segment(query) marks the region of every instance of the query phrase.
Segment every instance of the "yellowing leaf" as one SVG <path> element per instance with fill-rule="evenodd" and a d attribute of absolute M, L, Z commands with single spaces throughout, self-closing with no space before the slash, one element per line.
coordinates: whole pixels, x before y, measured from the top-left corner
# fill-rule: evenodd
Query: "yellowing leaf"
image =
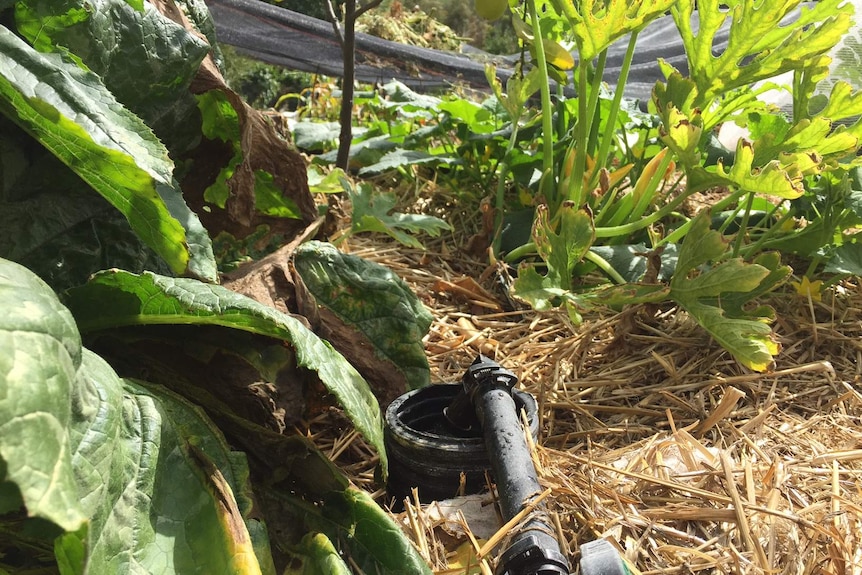
<path fill-rule="evenodd" d="M 587 61 L 591 60 L 608 47 L 616 40 L 626 34 L 640 29 L 652 20 L 667 11 L 674 4 L 676 0 L 583 0 L 576 2 L 572 0 L 553 0 L 554 8 L 569 20 L 578 43 L 579 51 L 582 60 Z"/>
<path fill-rule="evenodd" d="M 483 573 L 473 545 L 471 541 L 465 541 L 452 553 L 447 558 L 448 565 L 447 572 L 456 573 L 459 575 L 474 575 Z M 479 540 L 480 545 L 485 541 Z"/>
<path fill-rule="evenodd" d="M 764 254 L 753 263 L 746 263 L 739 259 L 731 259 L 707 268 L 710 262 L 722 257 L 726 250 L 726 243 L 719 232 L 709 229 L 710 221 L 705 211 L 694 222 L 682 245 L 671 285 L 670 297 L 684 309 L 721 345 L 726 349 L 743 365 L 756 371 L 766 371 L 772 364 L 774 355 L 778 353 L 779 347 L 768 324 L 771 310 L 764 307 L 747 314 L 743 307 L 749 300 L 773 289 L 790 274 L 789 267 L 781 266 L 777 254 Z"/>
<path fill-rule="evenodd" d="M 767 2 L 744 0 L 730 3 L 730 9 L 724 9 L 722 0 L 700 0 L 697 4 L 697 16 L 694 15 L 694 2 L 676 2 L 671 11 L 680 31 L 688 58 L 690 75 L 698 87 L 699 95 L 696 105 L 705 109 L 714 101 L 717 95 L 788 71 L 802 68 L 811 60 L 829 51 L 849 29 L 853 6 L 840 0 L 827 0 L 807 6 L 800 6 L 800 17 L 791 23 L 784 20 L 800 5 L 799 0 L 775 0 Z M 729 18 L 731 22 L 727 47 L 721 54 L 714 54 L 714 37 Z"/>

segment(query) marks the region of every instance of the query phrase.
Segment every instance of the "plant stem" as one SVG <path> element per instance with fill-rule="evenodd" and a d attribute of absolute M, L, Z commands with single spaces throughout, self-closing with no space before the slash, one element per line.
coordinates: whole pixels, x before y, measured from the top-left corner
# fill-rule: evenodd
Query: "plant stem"
<path fill-rule="evenodd" d="M 625 279 L 613 268 L 609 262 L 596 253 L 590 250 L 587 250 L 583 257 L 584 260 L 592 262 L 614 282 L 620 285 L 627 283 Z"/>
<path fill-rule="evenodd" d="M 574 202 L 577 207 L 582 207 L 585 197 L 583 178 L 586 167 L 586 146 L 588 138 L 588 127 L 587 123 L 588 109 L 586 94 L 587 89 L 586 66 L 583 61 L 578 61 L 578 114 L 576 135 L 574 167 L 572 172 L 567 199 Z"/>
<path fill-rule="evenodd" d="M 512 118 L 512 131 L 506 151 L 503 158 L 498 166 L 497 177 L 498 176 L 495 204 L 496 209 L 494 234 L 492 242 L 492 252 L 495 256 L 499 254 L 504 206 L 504 200 L 506 181 L 509 169 L 508 163 L 508 159 L 516 144 L 519 127 L 520 118 Z"/>
<path fill-rule="evenodd" d="M 550 87 L 548 78 L 546 57 L 543 44 L 540 24 L 535 0 L 529 0 L 528 5 L 530 11 L 536 55 L 537 65 L 542 77 L 540 89 L 542 112 L 543 140 L 543 176 L 553 175 L 554 166 L 553 157 L 553 110 L 551 106 Z M 550 204 L 555 208 L 557 203 L 556 192 L 554 184 L 556 178 L 550 177 L 546 181 L 550 182 L 539 192 L 544 194 Z"/>
<path fill-rule="evenodd" d="M 754 199 L 754 192 L 749 192 L 746 204 L 743 213 L 743 220 L 741 223 L 734 242 L 733 257 L 737 257 L 741 249 L 748 227 L 750 216 L 750 214 Z"/>
<path fill-rule="evenodd" d="M 658 242 L 656 246 L 676 242 L 686 235 L 692 224 L 692 220 L 690 220 L 678 228 L 673 232 Z M 716 212 L 720 211 L 738 200 L 739 197 L 745 192 L 742 190 L 738 190 L 712 206 L 711 211 Z M 698 190 L 691 190 L 679 197 L 684 198 Z M 679 205 L 678 198 L 672 204 Z M 650 217 L 656 214 L 652 214 Z"/>
<path fill-rule="evenodd" d="M 631 34 L 628 47 L 621 68 L 619 78 L 603 136 L 599 150 L 596 156 L 596 168 L 591 178 L 590 188 L 594 187 L 600 170 L 600 168 L 608 166 L 608 160 L 607 156 L 612 142 L 614 138 L 616 121 L 621 104 L 624 90 L 634 53 L 638 32 L 636 31 Z"/>

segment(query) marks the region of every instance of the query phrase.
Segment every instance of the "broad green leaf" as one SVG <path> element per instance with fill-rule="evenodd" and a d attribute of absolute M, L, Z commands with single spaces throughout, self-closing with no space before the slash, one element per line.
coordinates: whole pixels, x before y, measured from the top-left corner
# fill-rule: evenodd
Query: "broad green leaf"
<path fill-rule="evenodd" d="M 340 132 L 340 124 L 337 122 L 315 122 L 306 120 L 298 122 L 292 131 L 295 145 L 300 149 L 315 152 L 320 152 L 336 146 Z"/>
<path fill-rule="evenodd" d="M 436 238 L 443 230 L 450 230 L 451 226 L 443 220 L 434 216 L 419 214 L 408 214 L 393 212 L 396 202 L 395 195 L 387 192 L 375 191 L 371 183 L 363 182 L 353 186 L 347 183 L 346 187 L 352 203 L 352 233 L 371 232 L 385 233 L 402 244 L 419 249 L 424 249 L 420 242 L 406 231 L 411 233 L 424 232 Z"/>
<path fill-rule="evenodd" d="M 826 105 L 824 109 L 818 112 L 818 116 L 831 120 L 836 122 L 850 118 L 855 118 L 854 123 L 847 128 L 848 132 L 862 141 L 862 119 L 858 119 L 862 114 L 862 90 L 858 90 L 854 91 L 850 85 L 844 82 L 838 82 L 833 87 Z"/>
<path fill-rule="evenodd" d="M 670 9 L 681 34 L 688 59 L 690 75 L 698 87 L 699 93 L 696 103 L 698 107 L 707 108 L 717 95 L 788 71 L 802 68 L 811 60 L 829 51 L 849 29 L 853 8 L 851 3 L 844 3 L 840 0 L 830 0 L 801 6 L 799 0 L 777 0 L 766 2 L 747 0 L 731 3 L 728 9 L 723 9 L 720 0 L 707 0 L 697 2 L 697 19 L 693 18 L 694 2 L 678 2 Z M 731 21 L 727 49 L 715 55 L 714 44 L 715 35 L 729 17 Z M 797 6 L 800 10 L 799 18 L 791 23 L 785 20 Z"/>
<path fill-rule="evenodd" d="M 768 324 L 764 322 L 751 319 L 727 317 L 724 311 L 718 306 L 695 302 L 681 304 L 686 310 L 722 347 L 730 352 L 736 360 L 750 369 L 761 372 L 765 371 L 771 367 L 774 362 L 773 357 L 779 353 L 779 346 Z"/>
<path fill-rule="evenodd" d="M 41 277 L 57 292 L 83 284 L 93 273 L 108 268 L 117 267 L 136 272 L 148 270 L 171 275 L 171 270 L 161 258 L 144 244 L 123 216 L 99 195 L 87 188 L 67 190 L 48 189 L 29 198 L 13 202 L 0 202 L 0 212 L 3 223 L 0 227 L 0 256 L 24 265 Z M 57 163 L 57 168 L 66 174 L 66 167 Z"/>
<path fill-rule="evenodd" d="M 432 316 L 406 284 L 390 270 L 380 265 L 349 254 L 343 254 L 330 244 L 313 241 L 303 244 L 294 253 L 294 265 L 304 284 L 319 306 L 324 306 L 337 316 L 348 328 L 359 332 L 374 350 L 374 354 L 387 371 L 395 371 L 403 374 L 407 389 L 416 389 L 430 384 L 430 374 L 423 341 L 432 321 Z"/>
<path fill-rule="evenodd" d="M 52 152 L 121 212 L 146 244 L 163 257 L 175 273 L 188 273 L 210 281 L 216 281 L 216 269 L 209 237 L 197 217 L 186 205 L 172 175 L 173 166 L 164 147 L 141 120 L 119 105 L 94 74 L 82 70 L 58 54 L 38 54 L 4 27 L 0 27 L 0 69 L 10 71 L 0 76 L 0 110 Z"/>
<path fill-rule="evenodd" d="M 543 277 L 525 262 L 520 266 L 518 276 L 512 287 L 513 293 L 527 301 L 537 309 L 548 309 L 554 306 L 558 298 L 565 295 L 571 288 L 572 273 L 576 264 L 580 262 L 594 240 L 595 233 L 591 217 L 585 210 L 579 210 L 567 202 L 559 210 L 559 231 L 555 231 L 550 221 L 547 206 L 541 205 L 537 208 L 532 234 L 537 251 L 547 266 L 547 272 Z"/>
<path fill-rule="evenodd" d="M 774 253 L 757 259 L 758 263 L 746 263 L 739 259 L 730 259 L 710 267 L 708 263 L 721 259 L 728 247 L 719 232 L 709 229 L 710 221 L 707 213 L 696 218 L 680 250 L 675 272 L 670 284 L 670 297 L 684 309 L 721 345 L 745 366 L 757 371 L 765 371 L 773 364 L 772 357 L 778 353 L 778 346 L 767 323 L 766 310 L 757 310 L 761 315 L 746 314 L 742 310 L 743 303 L 774 288 L 789 275 L 789 268 L 781 267 Z M 730 305 L 721 305 L 725 295 L 731 299 Z M 737 317 L 730 317 L 731 312 L 737 313 Z"/>
<path fill-rule="evenodd" d="M 348 181 L 345 172 L 339 168 L 335 168 L 324 174 L 319 167 L 313 164 L 309 164 L 307 172 L 309 188 L 312 194 L 320 193 L 324 194 L 337 193 L 341 193 L 345 191 L 344 182 Z"/>
<path fill-rule="evenodd" d="M 328 492 L 319 505 L 312 505 L 286 493 L 273 493 L 279 502 L 284 503 L 292 513 L 302 518 L 307 528 L 325 534 L 328 539 L 336 545 L 342 555 L 348 555 L 361 573 L 376 573 L 380 575 L 431 575 L 431 570 L 401 529 L 380 506 L 373 501 L 368 493 L 349 485 L 346 489 Z"/>
<path fill-rule="evenodd" d="M 632 283 L 641 281 L 648 269 L 648 259 L 652 254 L 651 249 L 643 243 L 639 244 L 626 244 L 606 246 L 593 246 L 589 249 L 596 253 L 605 260 L 627 281 Z M 657 280 L 668 281 L 671 277 L 676 264 L 678 251 L 676 244 L 669 244 L 658 254 L 660 263 Z"/>
<path fill-rule="evenodd" d="M 834 250 L 830 255 L 824 268 L 824 272 L 842 275 L 847 275 L 862 276 L 862 244 L 858 243 L 858 238 L 857 241 L 845 243 Z"/>
<path fill-rule="evenodd" d="M 512 294 L 528 302 L 533 309 L 540 311 L 547 311 L 559 305 L 560 299 L 568 293 L 568 288 L 559 287 L 559 278 L 543 276 L 537 272 L 535 267 L 523 262 L 518 269 L 518 276 L 512 286 Z"/>
<path fill-rule="evenodd" d="M 95 574 L 136 573 L 183 573 L 197 570 L 242 575 L 274 572 L 268 549 L 253 544 L 249 529 L 259 533 L 257 520 L 247 518 L 253 506 L 245 458 L 229 450 L 220 432 L 197 408 L 163 388 L 129 380 L 121 380 L 102 359 L 85 349 L 73 405 L 74 420 L 72 444 L 82 503 L 90 518 L 89 533 L 64 535 L 58 549 L 74 568 L 74 572 Z M 70 558 L 78 556 L 86 557 L 86 563 L 75 564 Z M 75 550 L 86 549 L 85 555 Z"/>
<path fill-rule="evenodd" d="M 351 572 L 332 543 L 327 536 L 321 533 L 309 533 L 304 537 L 299 545 L 289 551 L 294 559 L 287 567 L 282 575 L 351 575 Z"/>
<path fill-rule="evenodd" d="M 78 321 L 79 329 L 85 333 L 123 326 L 181 324 L 222 326 L 282 339 L 294 347 L 299 365 L 313 371 L 344 408 L 359 432 L 378 450 L 385 476 L 387 465 L 382 434 L 382 419 L 377 401 L 366 383 L 351 365 L 326 342 L 319 338 L 297 319 L 222 287 L 184 278 L 170 278 L 146 272 L 140 275 L 119 271 L 108 271 L 96 275 L 88 284 L 69 291 L 68 305 Z"/>
<path fill-rule="evenodd" d="M 584 0 L 577 2 L 573 0 L 554 0 L 552 3 L 560 14 L 566 17 L 572 26 L 572 30 L 577 40 L 581 61 L 590 61 L 611 45 L 614 41 L 628 33 L 639 30 L 651 21 L 663 14 L 675 4 L 675 0 Z"/>
<path fill-rule="evenodd" d="M 805 168 L 813 168 L 812 158 L 808 157 L 808 162 L 800 165 L 807 158 L 802 154 L 789 156 L 785 155 L 759 166 L 754 166 L 755 152 L 751 143 L 743 139 L 738 142 L 734 164 L 729 170 L 725 170 L 721 163 L 709 168 L 695 167 L 689 173 L 689 187 L 700 189 L 709 185 L 730 184 L 747 191 L 790 199 L 796 199 L 804 193 L 803 180 Z"/>
<path fill-rule="evenodd" d="M 28 517 L 37 517 L 51 522 L 67 531 L 76 531 L 83 526 L 87 516 L 79 500 L 69 441 L 73 392 L 82 358 L 81 340 L 71 314 L 60 303 L 51 289 L 30 271 L 15 263 L 0 258 L 0 350 L 0 429 L 0 483 L 7 482 L 17 487 Z"/>
<path fill-rule="evenodd" d="M 399 168 L 412 165 L 444 165 L 456 163 L 459 159 L 449 156 L 437 154 L 432 154 L 419 150 L 410 150 L 398 148 L 385 154 L 375 163 L 364 167 L 359 170 L 359 175 L 364 177 L 378 174 Z"/>
<path fill-rule="evenodd" d="M 138 0 L 133 4 L 123 0 L 30 0 L 16 4 L 16 21 L 19 31 L 41 51 L 69 51 L 101 79 L 115 98 L 145 122 L 171 150 L 175 158 L 198 144 L 200 121 L 194 98 L 188 88 L 210 48 L 207 42 L 160 13 L 151 2 L 144 4 Z M 198 12 L 186 11 L 186 15 L 202 15 Z"/>

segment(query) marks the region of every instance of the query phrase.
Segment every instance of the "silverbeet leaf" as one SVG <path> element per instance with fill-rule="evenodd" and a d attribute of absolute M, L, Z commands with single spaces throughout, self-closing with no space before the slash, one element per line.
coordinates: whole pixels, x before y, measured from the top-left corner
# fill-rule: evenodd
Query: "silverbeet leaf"
<path fill-rule="evenodd" d="M 216 267 L 209 236 L 194 213 L 188 208 L 172 175 L 173 165 L 164 146 L 141 120 L 118 103 L 96 75 L 81 69 L 61 54 L 40 54 L 4 27 L 0 27 L 0 110 L 48 149 L 124 215 L 143 241 L 164 259 L 175 273 L 193 275 L 213 282 L 216 278 Z"/>
<path fill-rule="evenodd" d="M 72 415 L 70 405 L 77 372 L 81 364 L 82 352 L 81 341 L 72 316 L 60 303 L 51 289 L 28 269 L 0 258 L 0 347 L 3 351 L 0 355 L 0 472 L 6 470 L 0 481 L 14 484 L 18 489 L 28 517 L 37 517 L 50 521 L 64 530 L 74 531 L 83 527 L 86 516 L 78 497 L 69 439 Z"/>
<path fill-rule="evenodd" d="M 62 532 L 53 543 L 59 569 L 65 574 L 185 573 L 198 572 L 251 575 L 275 573 L 269 553 L 251 538 L 266 536 L 249 516 L 252 504 L 245 456 L 230 451 L 217 428 L 203 414 L 202 410 L 160 387 L 120 378 L 103 359 L 83 347 L 71 314 L 46 284 L 20 265 L 0 259 L 0 302 L 3 306 L 0 335 L 4 349 L 15 351 L 0 358 L 0 453 L 5 483 L 18 487 L 26 514 L 53 522 Z M 20 535 L 2 522 L 0 526 L 13 546 Z"/>
<path fill-rule="evenodd" d="M 171 278 L 147 272 L 139 275 L 116 270 L 98 273 L 85 285 L 68 291 L 68 304 L 78 323 L 79 329 L 85 333 L 125 326 L 178 324 L 222 326 L 285 340 L 294 348 L 298 365 L 316 372 L 321 381 L 340 403 L 358 430 L 379 453 L 384 476 L 388 468 L 383 444 L 382 418 L 377 401 L 363 378 L 330 344 L 322 340 L 297 319 L 222 287 L 184 278 Z"/>
<path fill-rule="evenodd" d="M 294 254 L 294 265 L 304 284 L 318 305 L 326 307 L 348 326 L 363 336 L 373 348 L 378 362 L 387 364 L 387 368 L 402 373 L 410 390 L 430 384 L 430 374 L 422 340 L 430 327 L 432 319 L 431 315 L 405 283 L 388 268 L 352 255 L 342 253 L 331 244 L 313 241 L 301 245 Z"/>
<path fill-rule="evenodd" d="M 176 155 L 196 145 L 199 137 L 199 124 L 195 99 L 188 88 L 210 48 L 208 43 L 160 13 L 151 2 L 133 6 L 125 0 L 30 0 L 17 3 L 15 16 L 19 32 L 42 52 L 69 50 L 103 80 L 109 91 L 125 106 L 141 118 Z"/>

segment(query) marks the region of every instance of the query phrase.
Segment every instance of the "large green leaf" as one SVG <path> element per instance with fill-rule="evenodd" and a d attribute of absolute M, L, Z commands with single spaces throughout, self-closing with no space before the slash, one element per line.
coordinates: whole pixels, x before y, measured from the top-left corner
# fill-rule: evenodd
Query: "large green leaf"
<path fill-rule="evenodd" d="M 108 271 L 96 275 L 87 285 L 70 290 L 68 303 L 83 333 L 124 326 L 179 324 L 223 326 L 286 340 L 296 350 L 297 364 L 317 373 L 321 381 L 342 405 L 360 433 L 378 450 L 385 475 L 387 465 L 382 434 L 382 418 L 378 404 L 368 385 L 351 365 L 328 343 L 322 340 L 297 319 L 222 287 L 184 278 L 170 278 L 146 272 L 140 275 L 119 271 Z"/>
<path fill-rule="evenodd" d="M 569 19 L 578 42 L 579 53 L 583 61 L 591 60 L 608 47 L 617 39 L 628 33 L 639 29 L 668 10 L 676 0 L 553 0 L 553 3 L 561 13 Z"/>
<path fill-rule="evenodd" d="M 853 10 L 852 4 L 837 0 L 829 0 L 800 6 L 800 0 L 773 0 L 769 1 L 743 0 L 729 3 L 729 9 L 723 9 L 721 0 L 706 0 L 697 2 L 697 18 L 693 18 L 694 2 L 678 2 L 670 9 L 682 37 L 689 63 L 690 76 L 698 86 L 699 92 L 696 106 L 707 109 L 718 94 L 793 70 L 803 68 L 809 60 L 829 51 L 849 29 Z M 715 36 L 729 17 L 731 21 L 727 46 L 722 53 L 716 54 L 714 46 Z M 790 23 L 783 20 L 798 6 L 801 12 L 799 18 Z"/>
<path fill-rule="evenodd" d="M 328 308 L 353 331 L 358 332 L 374 350 L 378 361 L 386 365 L 385 371 L 394 370 L 402 374 L 409 390 L 430 384 L 430 374 L 423 341 L 432 321 L 432 316 L 406 284 L 395 273 L 381 265 L 339 251 L 330 244 L 319 242 L 306 242 L 295 251 L 294 264 L 306 287 L 318 305 Z"/>
<path fill-rule="evenodd" d="M 163 257 L 175 273 L 188 273 L 212 281 L 216 280 L 216 269 L 209 237 L 196 215 L 189 210 L 172 175 L 173 166 L 164 147 L 141 120 L 120 105 L 95 74 L 82 70 L 60 54 L 40 54 L 24 43 L 6 28 L 0 25 L 0 67 L 4 72 L 0 77 L 0 110 L 40 142 L 120 211 L 146 244 Z"/>
<path fill-rule="evenodd" d="M 791 271 L 789 267 L 780 265 L 778 258 L 771 254 L 765 254 L 754 263 L 747 263 L 735 258 L 721 262 L 709 267 L 709 263 L 721 259 L 727 251 L 727 245 L 719 232 L 709 229 L 710 221 L 707 213 L 695 219 L 680 250 L 676 269 L 670 284 L 670 297 L 689 313 L 707 332 L 745 366 L 757 371 L 764 371 L 772 365 L 774 355 L 778 353 L 778 346 L 767 323 L 770 315 L 765 307 L 748 314 L 741 307 L 749 300 L 774 288 L 787 278 Z M 723 294 L 728 296 L 729 304 L 722 304 Z"/>
<path fill-rule="evenodd" d="M 348 192 L 353 207 L 351 233 L 372 232 L 384 233 L 406 246 L 423 249 L 423 244 L 409 233 L 425 232 L 436 238 L 444 230 L 450 230 L 451 226 L 443 220 L 434 216 L 419 214 L 406 214 L 393 211 L 396 204 L 395 194 L 375 190 L 371 183 L 363 182 L 355 186 L 344 180 L 343 185 Z"/>
<path fill-rule="evenodd" d="M 300 544 L 290 551 L 295 561 L 288 565 L 283 575 L 348 575 L 352 573 L 328 537 L 322 533 L 309 533 L 303 539 Z"/>
<path fill-rule="evenodd" d="M 0 357 L 0 471 L 5 471 L 0 481 L 15 485 L 29 517 L 40 517 L 55 524 L 64 530 L 73 531 L 82 527 L 86 516 L 78 497 L 69 440 L 72 411 L 72 394 L 82 355 L 81 341 L 72 316 L 60 303 L 51 289 L 28 269 L 7 260 L 0 259 Z"/>
<path fill-rule="evenodd" d="M 267 546 L 256 545 L 251 536 L 266 539 L 261 525 L 248 518 L 252 504 L 245 457 L 229 450 L 222 436 L 201 410 L 164 389 L 139 382 L 121 380 L 105 361 L 82 346 L 73 318 L 51 290 L 31 272 L 12 262 L 0 260 L 0 304 L 3 310 L 0 331 L 3 349 L 13 351 L 0 356 L 0 468 L 4 469 L 3 484 L 17 487 L 28 516 L 44 518 L 61 529 L 53 547 L 59 568 L 63 574 L 183 573 L 274 574 Z M 8 541 L 14 542 L 19 533 L 10 529 L 8 514 L 0 520 Z M 58 533 L 43 526 L 35 532 L 36 536 L 54 538 Z M 33 530 L 19 535 L 32 545 Z"/>
<path fill-rule="evenodd" d="M 197 144 L 200 132 L 195 99 L 187 88 L 210 48 L 207 42 L 161 14 L 152 3 L 141 3 L 140 9 L 124 0 L 29 0 L 16 4 L 16 21 L 20 33 L 41 51 L 68 50 L 100 77 L 119 102 L 143 119 L 170 148 L 174 154 L 179 154 Z M 204 16 L 199 10 L 193 13 L 199 17 Z"/>
<path fill-rule="evenodd" d="M 0 257 L 4 257 L 24 265 L 41 277 L 55 290 L 59 291 L 83 284 L 94 272 L 115 267 L 136 272 L 147 270 L 170 274 L 171 270 L 163 260 L 143 243 L 122 215 L 100 196 L 89 189 L 71 189 L 67 190 L 47 190 L 20 201 L 12 202 L 0 202 Z M 64 172 L 65 166 L 58 166 Z"/>
<path fill-rule="evenodd" d="M 262 537 L 257 520 L 248 519 L 252 504 L 245 457 L 230 451 L 218 430 L 198 408 L 162 388 L 119 378 L 104 360 L 85 349 L 73 405 L 75 421 L 72 434 L 73 458 L 81 500 L 90 518 L 89 531 L 64 535 L 56 550 L 61 557 L 86 557 L 86 563 L 69 562 L 70 572 L 95 574 L 211 572 L 245 574 L 274 573 L 268 549 L 253 544 L 251 531 Z"/>

